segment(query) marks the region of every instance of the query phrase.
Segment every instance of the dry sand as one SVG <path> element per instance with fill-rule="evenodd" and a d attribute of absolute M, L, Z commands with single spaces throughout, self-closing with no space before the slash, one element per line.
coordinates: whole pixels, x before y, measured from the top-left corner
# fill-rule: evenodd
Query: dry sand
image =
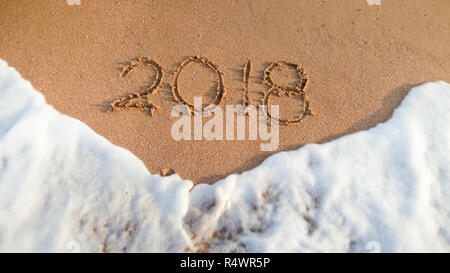
<path fill-rule="evenodd" d="M 241 103 L 243 90 L 242 73 L 247 60 L 251 60 L 252 69 L 249 81 L 249 97 L 253 100 L 261 99 L 259 92 L 269 90 L 263 83 L 263 71 L 271 62 L 286 61 L 301 64 L 307 74 L 308 84 L 306 89 L 314 116 L 305 118 L 300 124 L 280 127 L 280 150 L 296 149 L 308 143 L 322 143 L 346 134 L 369 128 L 388 119 L 411 87 L 426 81 L 444 80 L 450 82 L 450 0 L 382 0 L 382 6 L 369 6 L 365 0 L 281 1 L 174 1 L 82 0 L 81 6 L 69 6 L 64 0 L 0 1 L 0 57 L 13 66 L 40 91 L 56 109 L 82 121 L 115 144 L 125 147 L 142 159 L 152 173 L 171 173 L 173 168 L 181 177 L 198 182 L 212 183 L 229 174 L 252 169 L 273 152 L 260 152 L 260 141 L 173 141 L 169 131 L 175 119 L 170 117 L 170 111 L 175 104 L 169 85 L 179 64 L 188 56 L 204 55 L 218 65 L 223 73 L 227 95 L 220 105 Z M 163 85 L 152 97 L 152 101 L 159 107 L 154 116 L 140 110 L 129 110 L 110 113 L 106 111 L 111 102 L 125 95 L 143 90 L 155 79 L 156 73 L 152 68 L 137 69 L 125 77 L 120 77 L 122 67 L 135 58 L 149 56 L 158 61 L 164 72 Z M 215 74 L 199 65 L 189 65 L 179 77 L 179 87 L 188 102 L 195 95 L 215 96 Z M 274 99 L 273 103 L 280 103 L 281 115 L 293 114 L 296 100 Z M 286 82 L 294 81 L 291 76 L 273 75 Z"/>

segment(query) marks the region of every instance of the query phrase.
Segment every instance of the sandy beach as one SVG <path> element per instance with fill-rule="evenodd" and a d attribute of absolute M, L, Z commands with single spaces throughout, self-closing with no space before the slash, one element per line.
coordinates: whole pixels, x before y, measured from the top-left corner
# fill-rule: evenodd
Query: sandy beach
<path fill-rule="evenodd" d="M 233 173 L 239 173 L 257 166 L 267 157 L 280 150 L 293 150 L 310 143 L 324 143 L 350 133 L 369 128 L 387 120 L 411 88 L 424 82 L 440 80 L 450 82 L 450 2 L 446 0 L 382 0 L 382 5 L 368 5 L 365 0 L 323 1 L 108 1 L 81 1 L 81 5 L 69 5 L 63 0 L 8 1 L 0 0 L 0 57 L 18 70 L 58 111 L 80 120 L 113 143 L 130 150 L 145 163 L 151 174 L 172 169 L 183 178 L 199 183 L 213 183 Z M 285 61 L 301 65 L 309 82 L 305 89 L 313 115 L 292 126 L 280 126 L 280 145 L 277 151 L 265 152 L 260 151 L 260 141 L 206 141 L 175 141 L 171 135 L 171 127 L 175 120 L 169 113 L 175 104 L 170 84 L 180 63 L 190 56 L 204 56 L 217 65 L 222 73 L 227 96 L 221 102 L 220 106 L 241 104 L 244 85 L 242 81 L 244 66 L 249 59 L 252 64 L 248 87 L 250 99 L 257 101 L 262 99 L 261 94 L 269 89 L 263 82 L 263 70 L 273 62 Z M 151 57 L 161 65 L 164 76 L 160 87 L 151 100 L 158 108 L 153 115 L 141 110 L 106 111 L 114 100 L 143 89 L 156 79 L 156 71 L 150 67 L 136 69 L 125 77 L 120 77 L 122 68 L 138 57 Z M 192 65 L 184 69 L 177 83 L 187 101 L 192 102 L 194 94 L 212 100 L 216 93 L 216 73 L 199 65 Z M 280 115 L 288 117 L 294 115 L 298 107 L 295 100 L 282 98 L 272 102 L 280 105 Z M 296 79 L 292 73 L 273 74 L 278 82 L 293 83 Z"/>
<path fill-rule="evenodd" d="M 295 253 L 371 253 L 450 252 L 450 35 L 450 2 L 446 0 L 344 0 L 250 1 L 38 0 L 0 0 L 0 252 L 144 253 L 169 252 L 175 255 L 145 256 L 146 263 L 176 270 L 238 268 L 200 253 L 218 252 L 237 260 L 242 270 L 269 269 L 252 265 L 253 258 L 239 253 Z M 273 267 L 286 263 L 278 256 L 269 259 Z M 301 257 L 291 255 L 288 259 L 296 268 Z"/>

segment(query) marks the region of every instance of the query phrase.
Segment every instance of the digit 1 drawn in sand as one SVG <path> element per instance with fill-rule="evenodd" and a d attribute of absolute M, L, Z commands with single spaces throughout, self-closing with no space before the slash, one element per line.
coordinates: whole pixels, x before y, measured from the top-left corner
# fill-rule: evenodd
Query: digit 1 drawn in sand
<path fill-rule="evenodd" d="M 251 61 L 249 60 L 247 60 L 246 64 L 245 64 L 243 72 L 243 76 L 244 90 L 242 99 L 244 108 L 251 104 L 252 104 L 249 99 L 248 92 L 249 79 L 251 71 Z"/>
<path fill-rule="evenodd" d="M 153 93 L 161 86 L 163 77 L 163 70 L 160 64 L 154 60 L 149 57 L 142 57 L 130 62 L 131 63 L 124 67 L 120 76 L 120 77 L 124 77 L 135 68 L 145 65 L 149 65 L 154 67 L 156 71 L 156 78 L 154 82 L 148 87 L 144 91 L 136 92 L 118 99 L 111 103 L 110 111 L 115 111 L 121 108 L 132 108 L 149 111 L 150 115 L 153 116 L 155 112 L 158 108 L 150 102 L 150 98 Z M 144 101 L 132 101 L 136 99 L 141 99 Z"/>
<path fill-rule="evenodd" d="M 191 113 L 197 112 L 208 111 L 211 106 L 214 107 L 220 104 L 223 99 L 224 99 L 225 95 L 225 89 L 223 79 L 223 73 L 219 70 L 218 66 L 205 57 L 193 56 L 195 57 L 189 57 L 182 62 L 181 62 L 176 71 L 173 82 L 171 85 L 172 89 L 172 93 L 175 100 L 176 101 L 189 107 Z M 195 62 L 197 63 L 204 64 L 217 73 L 217 95 L 206 107 L 202 107 L 202 109 L 195 109 L 194 105 L 191 104 L 184 100 L 180 93 L 178 85 L 178 79 L 181 72 L 184 67 L 191 62 Z"/>
<path fill-rule="evenodd" d="M 280 62 L 276 63 L 271 63 L 264 71 L 264 78 L 263 82 L 271 87 L 265 94 L 263 101 L 263 105 L 267 106 L 265 113 L 269 119 L 273 120 L 283 125 L 292 125 L 299 122 L 309 115 L 311 116 L 313 115 L 310 109 L 310 104 L 306 97 L 306 93 L 303 89 L 306 87 L 307 81 L 306 77 L 302 68 L 298 64 L 285 62 Z M 269 107 L 270 107 L 270 96 L 287 97 L 299 97 L 302 102 L 303 107 L 301 115 L 297 117 L 285 119 L 278 118 L 278 120 L 270 115 Z M 274 82 L 271 76 L 271 72 L 275 69 L 280 69 L 281 71 L 284 66 L 289 67 L 295 69 L 296 73 L 298 77 L 299 81 L 295 86 L 284 85 L 280 85 Z"/>

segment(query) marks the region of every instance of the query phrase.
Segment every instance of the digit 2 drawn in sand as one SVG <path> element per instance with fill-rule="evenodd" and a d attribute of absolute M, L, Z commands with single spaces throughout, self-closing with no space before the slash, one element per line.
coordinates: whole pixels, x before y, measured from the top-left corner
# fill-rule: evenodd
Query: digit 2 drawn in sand
<path fill-rule="evenodd" d="M 121 77 L 124 77 L 135 68 L 145 65 L 150 65 L 154 67 L 156 71 L 156 78 L 154 82 L 148 87 L 144 91 L 136 92 L 118 99 L 112 102 L 110 111 L 115 111 L 121 108 L 134 108 L 142 110 L 148 110 L 153 117 L 155 111 L 158 109 L 156 106 L 151 103 L 150 98 L 153 93 L 161 86 L 163 78 L 163 71 L 161 65 L 154 60 L 148 57 L 142 57 L 144 58 L 139 58 L 129 64 L 122 69 Z M 143 99 L 140 101 L 133 101 L 137 99 Z"/>
<path fill-rule="evenodd" d="M 262 101 L 262 105 L 267 106 L 265 113 L 268 118 L 268 121 L 272 120 L 283 125 L 292 125 L 300 122 L 308 115 L 313 116 L 310 108 L 310 104 L 305 91 L 307 80 L 303 69 L 298 64 L 286 62 L 276 62 L 268 65 L 264 71 L 264 78 L 263 82 L 271 88 L 265 92 L 261 92 L 265 95 Z M 225 88 L 223 78 L 223 74 L 219 69 L 217 65 L 205 57 L 194 56 L 187 58 L 181 62 L 176 71 L 171 86 L 172 95 L 174 100 L 189 107 L 191 113 L 199 112 L 207 110 L 220 104 L 225 97 Z M 192 62 L 203 64 L 215 72 L 217 76 L 217 91 L 216 96 L 207 106 L 200 109 L 195 109 L 194 105 L 187 102 L 181 94 L 178 84 L 178 79 L 180 74 L 185 66 Z M 152 85 L 148 87 L 143 91 L 134 93 L 120 98 L 112 102 L 110 111 L 115 111 L 121 108 L 147 110 L 153 116 L 155 112 L 158 108 L 151 102 L 150 98 L 162 84 L 163 80 L 163 70 L 161 65 L 157 62 L 149 57 L 143 57 L 132 61 L 122 69 L 121 77 L 124 77 L 135 68 L 145 65 L 151 65 L 156 71 L 156 78 Z M 298 98 L 302 104 L 301 115 L 291 118 L 281 119 L 272 117 L 269 110 L 270 104 L 270 98 L 273 96 Z M 271 73 L 276 69 L 281 70 L 285 67 L 294 69 L 298 78 L 298 82 L 295 86 L 281 85 L 273 81 Z M 242 81 L 244 85 L 242 97 L 242 103 L 244 108 L 250 105 L 258 106 L 250 100 L 248 93 L 250 75 L 252 67 L 250 59 L 244 64 Z"/>

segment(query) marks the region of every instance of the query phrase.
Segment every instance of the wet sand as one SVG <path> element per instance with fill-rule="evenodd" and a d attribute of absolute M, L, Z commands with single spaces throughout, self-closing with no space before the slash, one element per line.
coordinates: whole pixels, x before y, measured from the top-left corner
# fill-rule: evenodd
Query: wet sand
<path fill-rule="evenodd" d="M 280 150 L 292 150 L 309 143 L 323 143 L 353 132 L 370 128 L 388 119 L 411 87 L 424 82 L 440 80 L 450 82 L 450 2 L 446 0 L 412 0 L 382 1 L 382 6 L 369 6 L 365 0 L 327 1 L 115 1 L 82 0 L 80 6 L 69 5 L 64 0 L 14 1 L 0 0 L 0 58 L 4 59 L 44 94 L 48 102 L 63 113 L 79 119 L 113 143 L 129 149 L 141 159 L 152 173 L 172 173 L 171 168 L 183 178 L 199 183 L 212 183 L 232 173 L 248 170 L 258 165 L 273 152 L 260 152 L 261 141 L 240 141 L 172 140 L 171 127 L 177 119 L 170 116 L 171 108 L 176 105 L 171 86 L 178 66 L 189 56 L 204 56 L 217 65 L 222 73 L 226 95 L 221 101 L 220 106 L 241 104 L 245 85 L 243 81 L 244 66 L 249 59 L 252 65 L 248 80 L 249 100 L 257 102 L 262 100 L 261 93 L 270 90 L 264 82 L 264 70 L 273 62 L 283 61 L 300 64 L 309 83 L 305 88 L 313 115 L 292 126 L 280 126 Z M 159 108 L 153 113 L 134 109 L 108 112 L 111 103 L 120 98 L 143 90 L 155 81 L 158 72 L 150 66 L 139 67 L 124 77 L 120 77 L 123 68 L 138 57 L 150 57 L 160 63 L 163 75 L 161 86 L 151 97 L 152 104 Z M 210 101 L 216 96 L 217 74 L 199 64 L 188 64 L 179 75 L 178 86 L 187 102 L 192 102 L 194 94 Z M 279 104 L 281 117 L 292 117 L 298 110 L 298 102 L 290 98 L 273 98 L 272 103 Z M 296 80 L 295 73 L 273 73 L 275 81 L 293 84 Z"/>

